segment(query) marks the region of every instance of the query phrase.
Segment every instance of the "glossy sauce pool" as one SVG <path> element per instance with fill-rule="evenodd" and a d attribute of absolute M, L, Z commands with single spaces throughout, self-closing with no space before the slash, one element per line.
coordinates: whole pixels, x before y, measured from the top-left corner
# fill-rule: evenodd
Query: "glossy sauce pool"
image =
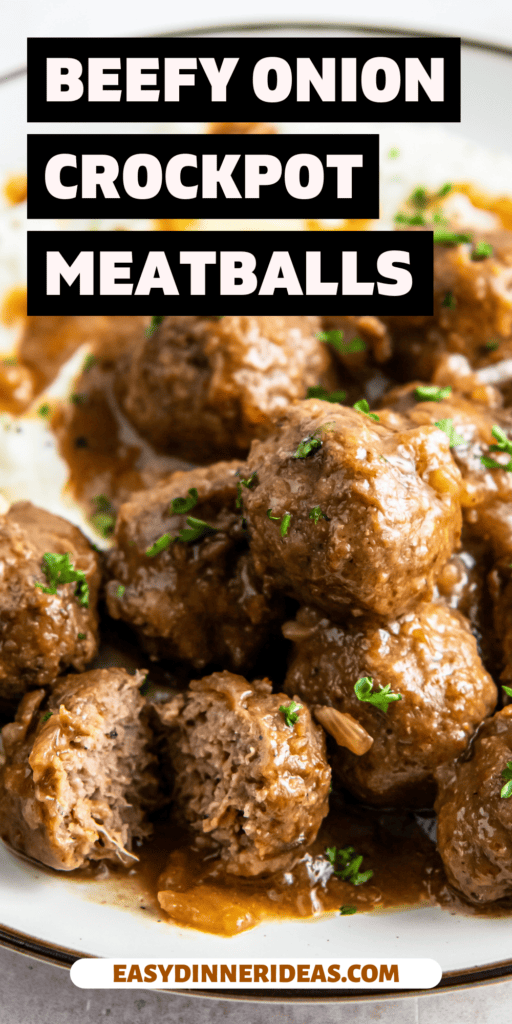
<path fill-rule="evenodd" d="M 209 933 L 230 936 L 270 920 L 316 917 L 349 906 L 360 912 L 410 908 L 431 903 L 430 882 L 438 867 L 434 844 L 424 831 L 429 819 L 419 823 L 414 815 L 368 810 L 342 804 L 334 797 L 334 808 L 325 821 L 317 840 L 288 871 L 281 870 L 269 876 L 251 879 L 227 876 L 211 851 L 201 851 L 172 818 L 164 815 L 156 822 L 153 836 L 135 851 L 140 861 L 133 867 L 90 868 L 65 876 L 86 887 L 88 898 L 96 902 L 121 904 L 144 912 L 156 918 Z M 350 846 L 363 856 L 361 870 L 373 869 L 374 876 L 358 887 L 333 876 L 325 850 L 333 845 L 340 848 Z"/>
<path fill-rule="evenodd" d="M 339 916 L 341 907 L 355 907 L 357 913 L 383 913 L 436 905 L 452 913 L 493 918 L 512 915 L 511 900 L 476 908 L 449 888 L 431 833 L 435 820 L 432 812 L 413 813 L 366 808 L 344 803 L 336 798 L 315 842 L 290 870 L 255 879 L 228 877 L 210 853 L 201 852 L 190 838 L 171 817 L 156 822 L 153 836 L 137 849 L 138 864 L 130 868 L 104 865 L 75 872 L 64 877 L 82 886 L 87 899 L 94 902 L 119 906 L 170 924 L 228 937 L 270 921 L 289 919 L 311 919 L 327 914 Z M 363 854 L 362 870 L 373 869 L 373 878 L 358 887 L 331 875 L 326 849 L 334 845 L 340 848 L 353 845 L 356 854 Z"/>

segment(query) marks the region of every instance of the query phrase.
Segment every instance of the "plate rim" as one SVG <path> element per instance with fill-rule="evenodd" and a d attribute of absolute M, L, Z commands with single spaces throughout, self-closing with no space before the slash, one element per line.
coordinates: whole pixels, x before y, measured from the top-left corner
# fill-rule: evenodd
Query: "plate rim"
<path fill-rule="evenodd" d="M 424 30 L 385 25 L 366 25 L 352 22 L 291 20 L 274 22 L 220 23 L 151 33 L 149 38 L 188 37 L 200 36 L 217 32 L 252 32 L 271 29 L 332 29 L 345 29 L 377 35 L 389 34 L 417 38 L 460 38 L 461 45 L 510 57 L 512 56 L 512 47 L 480 40 L 474 38 L 447 33 L 431 32 Z M 27 74 L 27 66 L 23 65 L 0 75 L 0 86 L 14 79 Z M 139 34 L 130 33 L 127 38 L 138 38 Z M 147 38 L 147 34 L 140 37 Z"/>
<path fill-rule="evenodd" d="M 314 995 L 310 990 L 288 990 L 285 995 L 280 989 L 272 993 L 258 994 L 249 990 L 230 993 L 217 990 L 158 989 L 157 991 L 171 994 L 230 1001 L 265 1003 L 327 1004 L 370 1002 L 386 1002 L 392 999 L 405 999 L 499 983 L 512 977 L 512 958 L 477 968 L 459 969 L 443 973 L 440 983 L 435 989 L 375 992 L 371 990 L 349 994 Z M 232 34 L 273 30 L 345 30 L 373 35 L 403 36 L 410 38 L 460 38 L 461 46 L 512 58 L 512 47 L 458 35 L 385 25 L 367 25 L 337 20 L 309 21 L 293 20 L 212 24 L 151 33 L 152 38 L 195 37 L 220 32 Z M 0 946 L 68 971 L 77 959 L 90 957 L 95 954 L 82 953 L 32 936 L 0 924 Z M 0 74 L 0 87 L 28 73 L 25 65 Z M 131 38 L 139 36 L 131 33 Z"/>
<path fill-rule="evenodd" d="M 380 990 L 377 994 L 373 989 L 350 994 L 335 993 L 327 995 L 320 991 L 316 995 L 310 990 L 288 990 L 285 996 L 282 990 L 267 991 L 263 994 L 255 993 L 251 990 L 241 990 L 231 993 L 220 990 L 157 989 L 158 992 L 221 1000 L 266 1003 L 288 1003 L 292 1001 L 299 1004 L 337 1004 L 341 1002 L 365 1002 L 412 998 L 496 983 L 509 979 L 512 975 L 512 959 L 492 963 L 479 969 L 469 968 L 443 972 L 440 983 L 433 989 L 419 990 Z M 12 928 L 0 925 L 0 946 L 68 971 L 77 959 L 94 958 L 94 954 L 73 950 L 42 939 L 38 939 Z"/>

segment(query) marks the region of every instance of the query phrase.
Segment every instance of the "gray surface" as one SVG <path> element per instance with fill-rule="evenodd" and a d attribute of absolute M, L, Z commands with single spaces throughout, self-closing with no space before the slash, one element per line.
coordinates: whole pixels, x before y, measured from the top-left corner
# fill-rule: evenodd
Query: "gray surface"
<path fill-rule="evenodd" d="M 341 1021 L 351 1024 L 477 1024 L 510 1024 L 512 1017 L 512 981 L 484 986 L 475 989 L 425 995 L 420 997 L 360 1004 L 312 1006 L 308 1005 L 262 1005 L 196 998 L 148 991 L 133 993 L 126 991 L 88 991 L 76 989 L 72 984 L 67 971 L 0 948 L 0 1024 L 97 1024 L 152 1024 L 156 1021 L 175 1024 L 268 1024 L 269 1019 L 278 1024 L 337 1024 Z"/>

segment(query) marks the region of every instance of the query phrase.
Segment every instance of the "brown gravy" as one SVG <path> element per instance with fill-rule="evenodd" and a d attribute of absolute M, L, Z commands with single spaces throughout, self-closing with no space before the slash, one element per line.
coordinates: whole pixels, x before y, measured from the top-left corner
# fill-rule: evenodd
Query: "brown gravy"
<path fill-rule="evenodd" d="M 396 818 L 387 822 L 382 814 L 366 813 L 359 808 L 341 806 L 328 816 L 316 841 L 291 870 L 278 872 L 267 878 L 248 879 L 226 876 L 216 860 L 205 859 L 200 851 L 175 841 L 160 879 L 150 851 L 152 844 L 148 844 L 137 871 L 150 889 L 158 885 L 160 904 L 175 923 L 218 934 L 231 935 L 253 927 L 265 920 L 313 917 L 323 913 L 337 911 L 343 906 L 355 906 L 358 912 L 417 906 L 428 901 L 429 897 L 426 883 L 434 849 L 413 819 Z M 375 876 L 363 885 L 356 886 L 340 880 L 330 873 L 330 865 L 325 853 L 326 846 L 353 846 L 357 854 L 363 854 L 362 870 L 373 868 Z M 154 840 L 155 850 L 159 846 L 158 838 Z"/>
<path fill-rule="evenodd" d="M 265 921 L 316 917 L 339 911 L 342 906 L 356 907 L 357 912 L 410 909 L 433 902 L 429 889 L 429 878 L 434 875 L 437 859 L 434 845 L 413 814 L 370 810 L 335 802 L 316 841 L 292 868 L 263 878 L 246 879 L 225 875 L 218 861 L 208 852 L 201 851 L 182 828 L 171 818 L 164 815 L 156 822 L 153 836 L 136 851 L 140 861 L 133 868 L 109 867 L 108 885 L 100 884 L 106 868 L 89 868 L 69 876 L 78 882 L 92 882 L 98 872 L 100 883 L 96 894 L 88 884 L 88 897 L 103 902 L 109 892 L 111 902 L 118 902 L 123 887 L 130 891 L 133 903 L 158 919 L 168 919 L 181 927 L 191 927 L 207 933 L 230 936 L 254 927 Z M 325 848 L 333 845 L 340 847 L 352 846 L 364 857 L 362 869 L 374 869 L 374 877 L 357 887 L 331 875 Z"/>
<path fill-rule="evenodd" d="M 120 410 L 115 394 L 113 364 L 98 356 L 98 363 L 83 372 L 77 382 L 75 394 L 68 403 L 62 403 L 56 410 L 52 418 L 52 427 L 57 438 L 60 453 L 69 467 L 69 488 L 75 499 L 87 507 L 96 495 L 105 495 L 116 508 L 135 491 L 153 485 L 158 478 L 179 469 L 191 468 L 189 464 L 171 455 L 159 454 L 132 428 Z"/>
<path fill-rule="evenodd" d="M 105 878 L 105 867 L 84 869 L 68 877 L 79 883 L 87 883 L 87 898 L 103 903 L 113 903 L 148 913 L 154 918 L 212 934 L 232 936 L 267 921 L 314 918 L 331 913 L 338 915 L 342 906 L 355 907 L 357 913 L 400 911 L 434 905 L 453 913 L 475 916 L 499 917 L 512 915 L 511 901 L 504 901 L 485 907 L 474 907 L 450 888 L 432 838 L 433 815 L 367 808 L 342 802 L 336 798 L 316 841 L 291 869 L 262 878 L 246 879 L 224 875 L 218 861 L 202 852 L 172 817 L 163 816 L 156 822 L 153 836 L 138 849 L 139 863 L 133 868 L 109 867 Z M 372 868 L 374 875 L 367 883 L 357 887 L 330 875 L 325 849 L 332 845 L 340 847 L 353 846 L 357 854 L 364 855 L 362 869 Z"/>

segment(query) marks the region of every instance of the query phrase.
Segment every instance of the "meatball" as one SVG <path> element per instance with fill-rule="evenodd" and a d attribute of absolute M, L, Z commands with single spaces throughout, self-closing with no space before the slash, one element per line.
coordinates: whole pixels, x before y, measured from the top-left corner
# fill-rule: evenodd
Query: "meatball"
<path fill-rule="evenodd" d="M 475 368 L 493 361 L 505 354 L 512 355 L 512 231 L 501 230 L 480 235 L 474 234 L 472 242 L 452 247 L 434 246 L 434 315 L 421 317 L 383 317 L 393 339 L 397 369 L 407 376 L 418 374 L 430 380 L 440 354 L 446 350 L 463 354 Z M 472 259 L 477 243 L 483 241 L 491 245 L 492 255 L 483 259 Z"/>
<path fill-rule="evenodd" d="M 50 685 L 61 670 L 71 666 L 81 671 L 96 655 L 98 646 L 98 619 L 96 610 L 100 573 L 97 555 L 80 530 L 62 518 L 40 509 L 28 502 L 18 502 L 0 519 L 0 695 L 5 700 L 15 699 L 31 687 Z M 69 554 L 68 564 L 82 573 L 89 592 L 76 581 L 52 587 L 43 572 L 43 558 L 46 553 Z M 45 593 L 43 586 L 50 590 L 55 589 L 55 593 Z"/>
<path fill-rule="evenodd" d="M 422 386 L 417 381 L 389 393 L 382 402 L 387 407 L 379 412 L 381 421 L 391 428 L 402 429 L 404 422 L 417 427 L 447 420 L 452 422 L 457 438 L 450 452 L 461 473 L 463 482 L 460 497 L 465 522 L 474 535 L 487 541 L 491 545 L 495 559 L 512 552 L 512 473 L 505 468 L 511 457 L 505 453 L 491 451 L 489 447 L 497 442 L 492 432 L 495 425 L 512 439 L 512 412 L 467 399 L 454 392 L 442 401 L 417 401 L 416 389 Z M 502 464 L 503 468 L 486 466 L 482 462 L 482 457 Z"/>
<path fill-rule="evenodd" d="M 156 658 L 169 658 L 191 663 L 196 670 L 213 663 L 235 668 L 251 665 L 251 661 L 284 619 L 285 613 L 282 598 L 264 599 L 253 570 L 240 512 L 236 507 L 238 492 L 252 485 L 242 471 L 242 463 L 220 463 L 188 472 L 178 471 L 148 490 L 135 493 L 120 509 L 114 535 L 114 545 L 107 557 L 106 599 L 110 614 L 127 622 L 136 629 L 146 649 Z M 188 513 L 172 511 L 187 499 L 190 513 L 198 524 L 195 531 L 187 526 Z M 196 535 L 196 539 L 180 539 L 181 530 Z"/>
<path fill-rule="evenodd" d="M 425 426 L 395 432 L 356 410 L 315 400 L 292 405 L 271 438 L 253 443 L 248 460 L 248 473 L 257 475 L 257 485 L 243 493 L 243 503 L 250 534 L 250 545 L 256 570 L 261 576 L 266 590 L 281 588 L 300 601 L 318 605 L 334 618 L 347 613 L 351 605 L 386 616 L 400 614 L 427 592 L 458 541 L 461 520 L 459 499 L 460 475 L 451 458 L 446 435 L 436 428 Z"/>
<path fill-rule="evenodd" d="M 125 412 L 134 425 L 156 446 L 202 463 L 218 458 L 233 458 L 247 451 L 253 437 L 267 435 L 274 418 L 282 413 L 293 399 L 306 397 L 308 387 L 321 383 L 334 384 L 328 377 L 331 356 L 327 348 L 316 336 L 320 326 L 319 318 L 302 316 L 234 316 L 212 317 L 174 316 L 166 318 L 149 337 L 143 335 L 133 356 L 120 367 L 118 386 Z"/>
<path fill-rule="evenodd" d="M 55 869 L 71 871 L 97 859 L 133 863 L 138 859 L 131 851 L 133 840 L 150 833 L 144 811 L 155 801 L 156 789 L 152 755 L 148 752 L 149 728 L 139 720 L 144 701 L 138 690 L 145 677 L 140 671 L 131 677 L 124 669 L 113 668 L 68 676 L 60 681 L 43 707 L 44 690 L 34 690 L 23 698 L 14 722 L 4 727 L 2 734 L 6 758 L 1 774 L 0 793 L 0 826 L 2 838 L 15 849 Z"/>
<path fill-rule="evenodd" d="M 326 760 L 324 735 L 321 726 L 315 725 L 306 706 L 300 708 L 296 722 L 288 724 L 280 707 L 291 704 L 284 694 L 272 694 L 269 680 L 247 683 L 243 677 L 225 671 L 191 683 L 189 692 L 155 708 L 165 740 L 165 753 L 171 762 L 175 777 L 174 796 L 184 818 L 199 836 L 208 837 L 220 846 L 225 868 L 229 873 L 250 876 L 273 871 L 292 863 L 315 838 L 327 810 L 331 772 Z"/>
<path fill-rule="evenodd" d="M 452 760 L 464 752 L 476 728 L 494 709 L 497 697 L 496 687 L 481 663 L 474 638 L 462 616 L 439 604 L 422 603 L 414 611 L 384 625 L 369 617 L 361 617 L 344 626 L 336 625 L 311 608 L 301 608 L 295 621 L 284 626 L 285 635 L 295 641 L 284 688 L 313 705 L 332 707 L 356 720 L 374 740 L 372 746 L 360 756 L 341 746 L 335 748 L 333 767 L 348 789 L 367 803 L 424 806 L 434 798 L 433 771 L 439 764 Z M 353 686 L 364 676 L 373 680 L 373 693 L 387 686 L 402 699 L 391 702 L 386 713 L 369 702 L 358 699 Z"/>
<path fill-rule="evenodd" d="M 512 706 L 508 706 L 483 725 L 473 745 L 470 759 L 460 764 L 446 765 L 436 772 L 439 789 L 435 806 L 438 817 L 437 843 L 449 882 L 474 903 L 487 903 L 512 895 L 512 799 L 499 796 L 505 783 L 502 773 L 512 758 Z"/>

